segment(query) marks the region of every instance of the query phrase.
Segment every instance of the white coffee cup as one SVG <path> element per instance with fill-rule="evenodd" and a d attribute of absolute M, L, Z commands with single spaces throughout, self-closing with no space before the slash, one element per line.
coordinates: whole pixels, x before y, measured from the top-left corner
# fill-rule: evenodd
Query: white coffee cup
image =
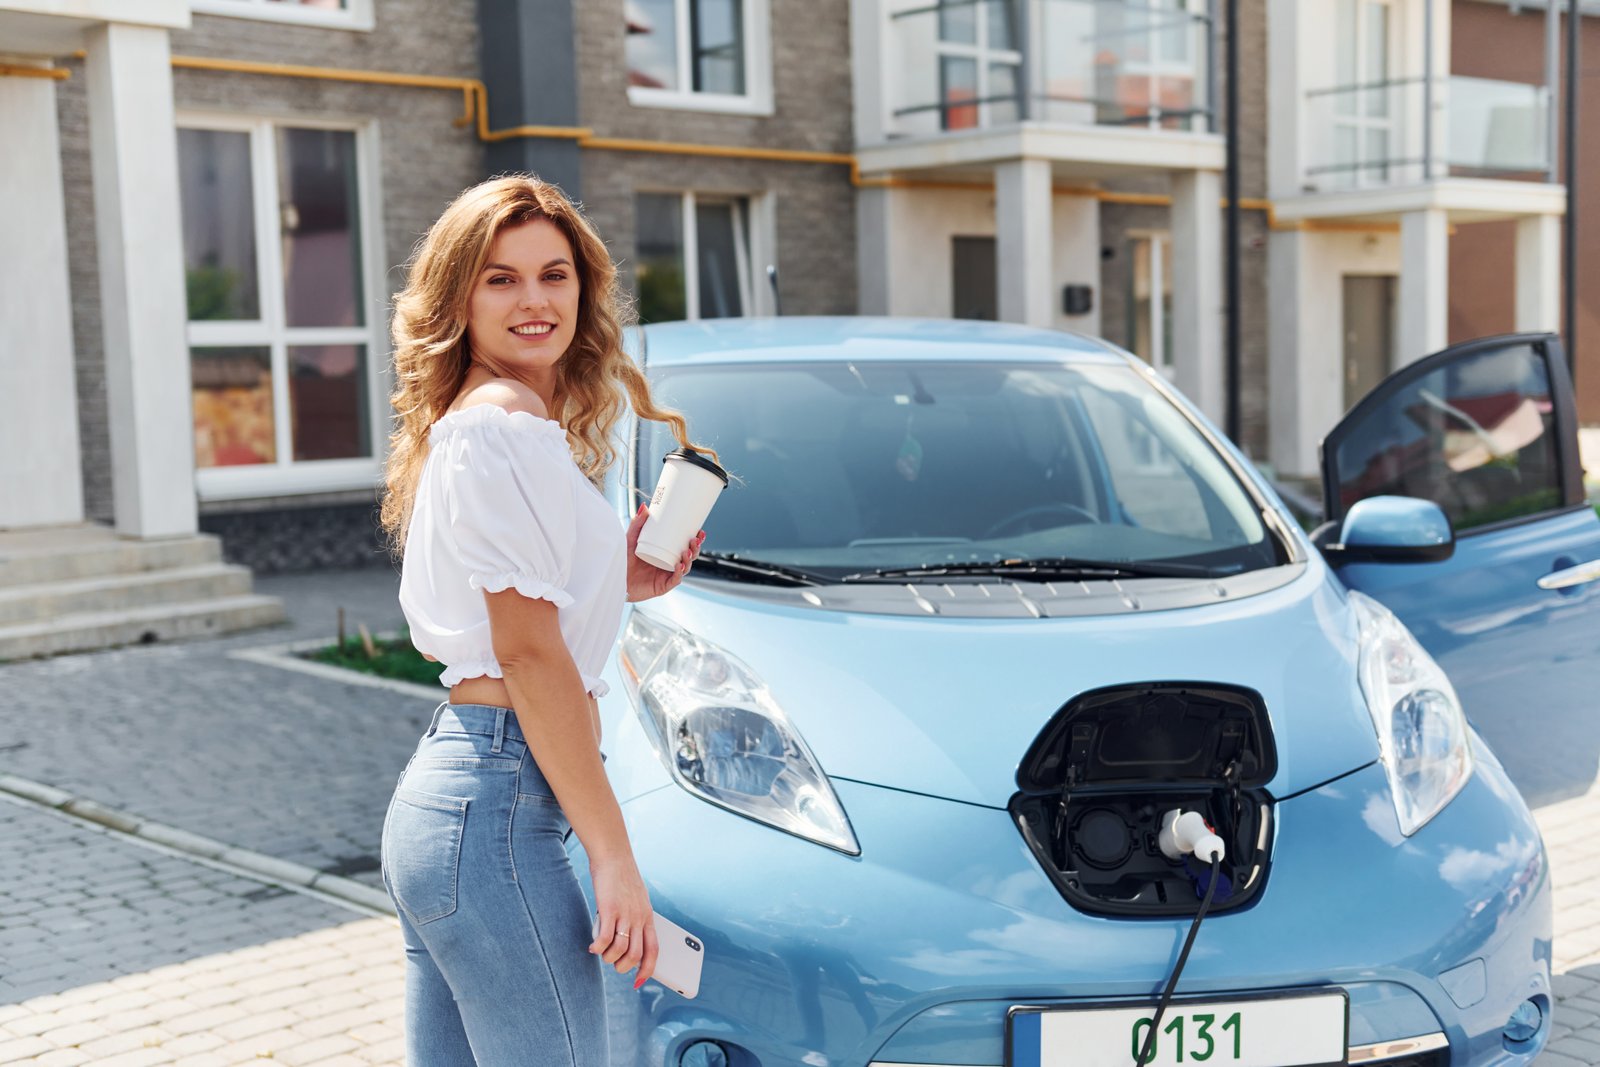
<path fill-rule="evenodd" d="M 663 570 L 675 571 L 691 539 L 701 528 L 718 496 L 728 483 L 727 473 L 710 458 L 691 449 L 680 448 L 664 456 L 662 472 L 649 506 L 647 519 L 638 536 L 635 556 Z"/>

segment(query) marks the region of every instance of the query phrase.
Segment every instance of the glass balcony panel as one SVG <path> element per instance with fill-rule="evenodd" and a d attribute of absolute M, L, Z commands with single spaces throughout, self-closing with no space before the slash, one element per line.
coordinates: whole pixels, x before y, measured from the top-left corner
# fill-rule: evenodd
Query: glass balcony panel
<path fill-rule="evenodd" d="M 1364 24 L 1364 53 L 1362 57 L 1365 67 L 1364 80 L 1374 85 L 1372 90 L 1363 94 L 1364 113 L 1371 116 L 1388 114 L 1388 90 L 1380 84 L 1387 80 L 1387 73 L 1391 70 L 1389 52 L 1389 4 L 1368 4 Z"/>
<path fill-rule="evenodd" d="M 1020 0 L 984 0 L 983 6 L 986 13 L 986 28 L 987 32 L 986 45 L 989 49 L 999 49 L 1016 50 L 1020 37 L 1017 27 L 1017 6 Z"/>
<path fill-rule="evenodd" d="M 1434 151 L 1425 151 L 1423 118 L 1428 104 L 1422 78 L 1400 78 L 1383 85 L 1351 85 L 1314 89 L 1306 93 L 1304 114 L 1307 143 L 1302 186 L 1309 192 L 1401 184 L 1448 176 L 1541 177 L 1549 165 L 1546 138 L 1547 93 L 1542 86 L 1458 76 L 1436 79 L 1433 106 Z M 1431 172 L 1424 174 L 1425 162 L 1431 155 Z"/>
<path fill-rule="evenodd" d="M 889 136 L 931 135 L 940 131 L 1013 124 L 1022 117 L 1049 123 L 1207 129 L 1210 125 L 1206 39 L 1211 27 L 1200 0 L 944 0 L 938 3 L 890 0 L 886 64 L 892 72 L 889 90 Z M 1034 56 L 1030 84 L 1021 84 L 1024 54 Z"/>
<path fill-rule="evenodd" d="M 1541 172 L 1547 169 L 1546 120 L 1546 94 L 1542 86 L 1457 76 L 1448 79 L 1449 137 L 1449 160 L 1451 167 L 1473 172 Z"/>
<path fill-rule="evenodd" d="M 1018 82 L 1018 67 L 1015 63 L 995 62 L 988 65 L 988 84 L 986 93 L 988 113 L 988 123 L 997 125 L 1016 122 L 1019 118 L 1016 98 Z"/>
<path fill-rule="evenodd" d="M 1171 15 L 1158 16 L 1164 28 L 1160 29 L 1156 37 L 1158 63 L 1165 65 L 1177 64 L 1186 65 L 1191 62 L 1195 23 L 1184 8 L 1183 0 L 1155 0 L 1155 7 L 1171 11 Z"/>
<path fill-rule="evenodd" d="M 944 0 L 939 5 L 938 11 L 939 23 L 939 38 L 942 42 L 977 45 L 977 12 L 978 0 Z"/>

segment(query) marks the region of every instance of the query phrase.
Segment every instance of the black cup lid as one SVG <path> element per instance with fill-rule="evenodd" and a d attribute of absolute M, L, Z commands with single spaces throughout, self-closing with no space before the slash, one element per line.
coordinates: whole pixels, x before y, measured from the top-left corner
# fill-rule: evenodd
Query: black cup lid
<path fill-rule="evenodd" d="M 663 462 L 675 458 L 683 459 L 717 476 L 726 487 L 729 481 L 728 475 L 715 461 L 697 451 L 684 447 L 670 452 L 664 457 Z"/>

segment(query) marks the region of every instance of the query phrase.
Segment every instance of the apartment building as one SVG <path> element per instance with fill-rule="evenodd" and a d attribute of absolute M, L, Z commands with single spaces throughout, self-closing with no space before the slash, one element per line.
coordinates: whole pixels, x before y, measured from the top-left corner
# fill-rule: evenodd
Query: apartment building
<path fill-rule="evenodd" d="M 0 159 L 0 236 L 19 253 L 0 260 L 7 346 L 0 385 L 36 399 L 0 428 L 8 456 L 0 529 L 97 520 L 130 537 L 159 538 L 203 528 L 223 535 L 230 556 L 266 570 L 379 560 L 372 513 L 387 424 L 387 305 L 414 242 L 455 192 L 488 174 L 530 169 L 564 185 L 606 236 L 645 321 L 735 315 L 860 312 L 1006 319 L 1103 335 L 1157 365 L 1219 422 L 1224 414 L 1221 112 L 1227 56 L 1216 0 L 305 0 L 0 0 L 0 136 L 30 149 Z M 1318 438 L 1386 370 L 1467 335 L 1558 326 L 1561 187 L 1554 178 L 1542 0 L 1240 0 L 1243 319 L 1242 444 L 1290 475 L 1313 472 Z M 1578 376 L 1585 415 L 1600 422 L 1600 377 Z M 1600 298 L 1581 294 L 1588 347 L 1600 339 Z"/>
<path fill-rule="evenodd" d="M 1269 193 L 1279 227 L 1271 236 L 1271 455 L 1281 469 L 1305 475 L 1316 471 L 1317 441 L 1350 404 L 1392 369 L 1443 348 L 1452 340 L 1450 308 L 1481 302 L 1489 288 L 1497 306 L 1510 299 L 1512 314 L 1498 321 L 1459 315 L 1457 329 L 1542 330 L 1560 328 L 1561 217 L 1567 199 L 1554 169 L 1554 136 L 1548 118 L 1555 85 L 1545 80 L 1542 13 L 1535 21 L 1497 4 L 1500 15 L 1533 30 L 1535 63 L 1523 65 L 1524 82 L 1465 73 L 1489 68 L 1492 50 L 1506 45 L 1477 34 L 1474 47 L 1456 48 L 1453 21 L 1478 22 L 1480 0 L 1339 0 L 1276 6 L 1269 17 Z M 1509 227 L 1515 238 L 1463 286 L 1452 285 L 1452 241 L 1466 227 L 1492 222 Z"/>

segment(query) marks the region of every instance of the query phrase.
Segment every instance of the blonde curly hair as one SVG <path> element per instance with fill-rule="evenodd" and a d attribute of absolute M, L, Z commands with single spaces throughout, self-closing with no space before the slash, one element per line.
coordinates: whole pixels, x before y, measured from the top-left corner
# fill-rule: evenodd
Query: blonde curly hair
<path fill-rule="evenodd" d="M 572 246 L 580 287 L 579 317 L 572 343 L 556 365 L 556 386 L 549 415 L 566 428 L 576 463 L 598 487 L 617 457 L 609 435 L 624 412 L 624 392 L 638 418 L 666 422 L 680 445 L 717 457 L 715 450 L 690 443 L 685 420 L 678 412 L 655 406 L 647 378 L 622 349 L 622 331 L 629 306 L 618 290 L 616 268 L 598 233 L 557 187 L 529 174 L 515 174 L 485 181 L 462 192 L 445 210 L 418 245 L 408 265 L 407 285 L 395 296 L 391 329 L 396 386 L 391 399 L 398 418 L 385 468 L 386 491 L 379 516 L 396 552 L 402 552 L 417 485 L 428 451 L 428 430 L 455 399 L 467 374 L 470 358 L 467 330 L 469 297 L 494 240 L 503 229 L 542 217 L 558 227 Z"/>

